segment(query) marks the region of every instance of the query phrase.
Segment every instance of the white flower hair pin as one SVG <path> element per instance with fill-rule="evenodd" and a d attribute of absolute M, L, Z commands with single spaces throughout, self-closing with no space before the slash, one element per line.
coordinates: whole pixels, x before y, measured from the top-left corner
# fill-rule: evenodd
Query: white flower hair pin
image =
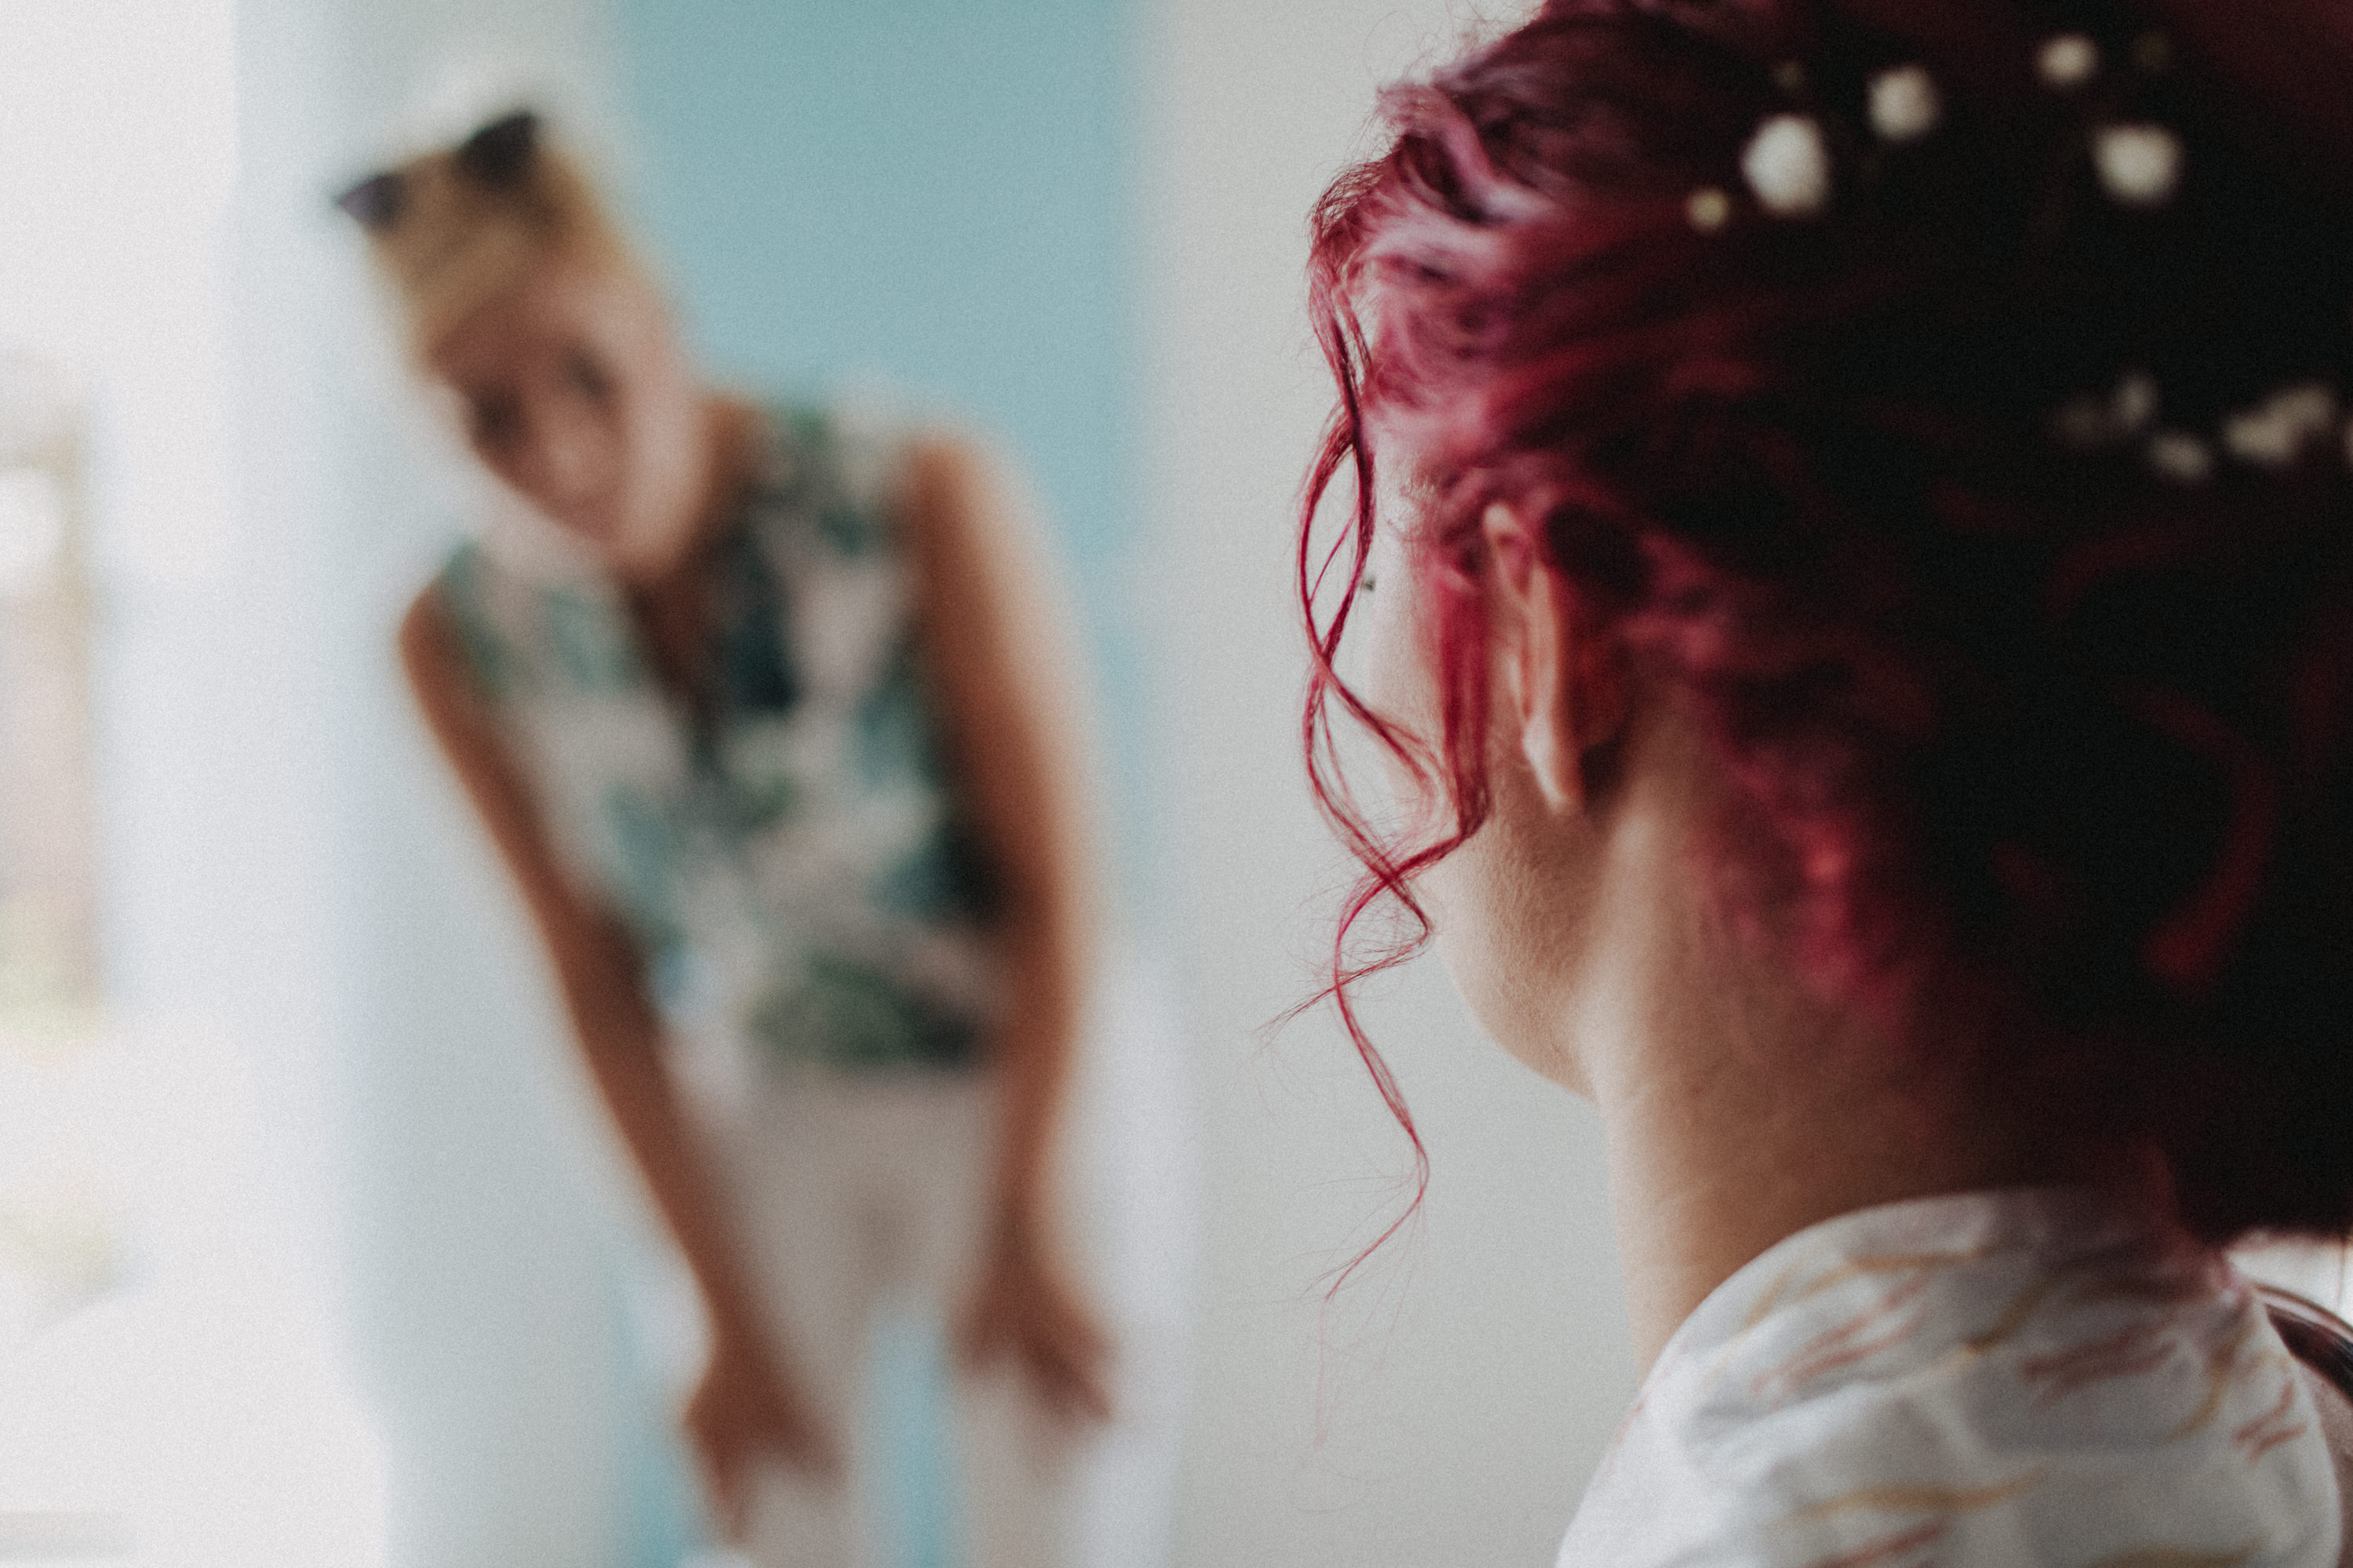
<path fill-rule="evenodd" d="M 1747 204 L 1769 219 L 1799 223 L 1827 215 L 1846 185 L 1868 187 L 1884 168 L 1886 156 L 1932 138 L 1946 125 L 1948 106 L 1936 76 L 1922 63 L 1900 63 L 1877 71 L 1865 83 L 1862 126 L 1853 128 L 1806 103 L 1813 80 L 1806 63 L 1791 59 L 1771 72 L 1775 87 L 1799 105 L 1765 115 L 1744 145 L 1736 163 L 1743 190 L 1711 184 L 1689 192 L 1683 213 L 1692 230 L 1713 235 L 1732 226 Z M 2127 368 L 2108 389 L 2072 395 L 2052 410 L 2046 426 L 2051 439 L 2073 450 L 2129 450 L 2160 480 L 2183 487 L 2211 483 L 2227 461 L 2258 473 L 2289 470 L 2321 448 L 2334 447 L 2353 465 L 2353 428 L 2345 395 L 2309 379 L 2282 385 L 2203 431 L 2160 424 L 2161 388 L 2147 370 Z M 2101 44 L 2086 33 L 2068 30 L 2043 39 L 2031 58 L 2034 78 L 2047 93 L 2081 104 L 2075 168 L 2088 166 L 2101 195 L 2121 211 L 2145 213 L 2166 207 L 2181 191 L 2191 158 L 2179 132 L 2154 120 L 2116 113 L 2118 91 L 2129 95 L 2128 78 L 2158 76 L 2170 67 L 2171 41 L 2161 32 L 2143 33 L 2122 52 L 2123 72 L 2113 74 Z M 1860 149 L 1843 172 L 1835 148 Z"/>
<path fill-rule="evenodd" d="M 1883 141 L 1894 143 L 1912 142 L 1933 132 L 1942 121 L 1943 108 L 1941 94 L 1932 75 L 1923 66 L 1908 65 L 1882 71 L 1869 84 L 1868 114 L 1873 132 Z"/>
<path fill-rule="evenodd" d="M 2092 156 L 2102 186 L 2112 198 L 2127 206 L 2147 207 L 2162 205 L 2171 197 L 2179 184 L 2184 156 L 2180 140 L 2166 127 L 2150 123 L 2105 125 L 2094 133 Z"/>
<path fill-rule="evenodd" d="M 2091 38 L 2080 33 L 2065 33 L 2047 39 L 2037 53 L 2037 74 L 2044 85 L 2055 90 L 2067 91 L 2085 85 L 2097 75 L 2101 63 L 2100 50 Z"/>
<path fill-rule="evenodd" d="M 1811 217 L 1828 207 L 1832 189 L 1831 157 L 1820 126 L 1811 116 L 1785 112 L 1767 118 L 1758 128 L 1741 155 L 1741 172 L 1761 207 L 1777 217 Z"/>
<path fill-rule="evenodd" d="M 1831 209 L 1840 180 L 1831 136 L 1818 114 L 1791 110 L 1769 114 L 1759 122 L 1741 153 L 1738 171 L 1757 208 L 1771 218 L 1793 221 L 1817 217 Z M 2123 208 L 2147 209 L 2165 205 L 2179 189 L 2187 156 L 2179 134 L 2162 124 L 2136 121 L 2095 123 L 2087 130 L 2091 163 L 2103 193 Z M 1902 147 L 1933 137 L 1947 119 L 1944 93 L 1934 73 L 1919 63 L 1904 63 L 1879 71 L 1867 81 L 1865 114 L 1871 139 L 1882 147 Z M 2035 75 L 2047 89 L 2064 95 L 2078 94 L 2098 79 L 2105 63 L 2099 45 L 2087 35 L 2072 31 L 2046 38 L 2034 56 Z M 1712 234 L 1727 226 L 1737 213 L 1732 193 L 1713 184 L 1694 190 L 1686 199 L 1685 216 L 1694 230 Z M 2149 34 L 2136 41 L 2132 59 L 2145 73 L 2162 70 L 2171 50 L 2162 34 Z M 1797 97 L 1807 90 L 1810 76 L 1803 63 L 1789 60 L 1776 68 L 1772 78 L 1782 92 Z"/>
<path fill-rule="evenodd" d="M 2250 406 L 2227 415 L 2212 438 L 2181 427 L 2155 427 L 2162 399 L 2156 379 L 2144 370 L 2126 371 L 2111 392 L 2080 394 L 2063 402 L 2050 416 L 2049 434 L 2063 446 L 2087 452 L 2137 442 L 2149 471 L 2168 483 L 2192 487 L 2213 479 L 2223 456 L 2253 470 L 2287 471 L 2314 453 L 2342 442 L 2348 463 L 2353 461 L 2353 429 L 2345 420 L 2342 399 L 2335 388 L 2317 381 L 2298 381 L 2277 388 Z"/>

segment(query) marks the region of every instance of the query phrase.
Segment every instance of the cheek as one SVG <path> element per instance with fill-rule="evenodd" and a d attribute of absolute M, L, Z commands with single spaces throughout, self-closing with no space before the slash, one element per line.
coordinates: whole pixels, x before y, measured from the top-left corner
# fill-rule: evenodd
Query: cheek
<path fill-rule="evenodd" d="M 1516 840 L 1514 818 L 1499 813 L 1455 853 L 1427 871 L 1418 889 L 1435 923 L 1438 953 L 1468 1008 L 1488 1036 L 1529 1068 L 1575 1090 L 1580 1086 L 1565 1071 L 1553 1013 L 1555 969 L 1561 955 L 1562 911 L 1539 896 L 1552 869 L 1534 846 Z"/>
<path fill-rule="evenodd" d="M 1498 716 L 1490 721 L 1488 765 L 1490 813 L 1468 840 L 1418 876 L 1414 890 L 1432 921 L 1438 952 L 1468 1007 L 1489 1036 L 1531 1068 L 1575 1089 L 1563 1071 L 1547 1009 L 1546 983 L 1564 953 L 1562 937 L 1581 878 L 1578 867 L 1564 864 L 1556 835 L 1545 832 L 1546 814 L 1506 748 L 1507 734 Z M 1380 581 L 1366 655 L 1366 690 L 1377 709 L 1435 745 L 1440 731 L 1441 667 L 1424 600 L 1417 596 L 1410 574 L 1394 564 Z M 1425 784 L 1390 758 L 1391 784 L 1422 836 L 1451 827 L 1451 800 L 1443 784 Z"/>
<path fill-rule="evenodd" d="M 1575 1089 L 1576 1083 L 1562 1072 L 1537 978 L 1543 958 L 1557 947 L 1557 912 L 1543 897 L 1552 884 L 1544 847 L 1528 836 L 1532 817 L 1524 781 L 1499 758 L 1490 758 L 1489 779 L 1494 795 L 1492 814 L 1468 841 L 1419 875 L 1413 889 L 1433 922 L 1439 953 L 1467 1005 L 1489 1035 L 1531 1068 Z M 1362 601 L 1361 690 L 1374 710 L 1434 749 L 1440 738 L 1441 668 L 1427 597 L 1401 544 L 1385 534 L 1371 563 L 1377 589 Z M 1377 745 L 1396 802 L 1407 811 L 1408 832 L 1420 837 L 1451 826 L 1451 802 L 1442 781 L 1425 781 Z"/>
<path fill-rule="evenodd" d="M 1363 676 L 1366 699 L 1377 711 L 1417 726 L 1433 705 L 1430 695 L 1433 682 L 1418 631 L 1418 617 L 1406 603 L 1407 585 L 1399 574 L 1391 571 L 1373 592 L 1362 595 L 1358 603 L 1363 618 Z"/>
<path fill-rule="evenodd" d="M 1434 752 L 1440 741 L 1440 675 L 1417 588 L 1399 550 L 1377 547 L 1373 571 L 1377 589 L 1360 599 L 1363 641 L 1361 658 L 1362 695 L 1372 709 Z M 1414 772 L 1386 747 L 1376 745 L 1393 798 L 1424 825 L 1442 803 L 1442 793 Z"/>
<path fill-rule="evenodd" d="M 1496 823 L 1491 819 L 1467 842 L 1419 875 L 1414 890 L 1434 923 L 1440 954 L 1466 1000 L 1491 1032 L 1501 1032 L 1493 1002 L 1509 972 L 1508 850 Z M 1435 750 L 1440 739 L 1440 671 L 1423 600 L 1398 549 L 1376 561 L 1377 591 L 1365 600 L 1364 694 L 1375 710 Z M 1450 827 L 1450 796 L 1443 780 L 1424 779 L 1383 747 L 1376 747 L 1408 836 L 1424 839 Z"/>
<path fill-rule="evenodd" d="M 691 505 L 702 455 L 700 405 L 690 386 L 647 380 L 631 383 L 618 393 L 616 406 L 617 440 L 621 452 L 624 486 L 633 509 L 659 524 L 669 521 L 681 506 Z"/>
<path fill-rule="evenodd" d="M 533 456 L 533 467 L 545 490 L 545 502 L 560 510 L 592 515 L 610 507 L 615 498 L 627 492 L 631 459 L 627 432 L 607 410 L 569 395 L 540 424 L 540 442 Z"/>

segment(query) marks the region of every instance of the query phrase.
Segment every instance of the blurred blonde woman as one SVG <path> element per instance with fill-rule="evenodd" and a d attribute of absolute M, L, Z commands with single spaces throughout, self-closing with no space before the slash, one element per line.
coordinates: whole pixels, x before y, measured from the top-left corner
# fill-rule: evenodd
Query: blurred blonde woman
<path fill-rule="evenodd" d="M 399 636 L 414 692 L 536 919 L 592 1077 L 699 1287 L 712 1331 L 709 1362 L 683 1417 L 725 1529 L 757 1563 L 814 1568 L 869 1561 L 873 1548 L 853 1502 L 862 1339 L 879 1297 L 914 1291 L 947 1320 L 959 1371 L 955 1405 L 971 1561 L 987 1568 L 1028 1568 L 1064 1558 L 1066 1489 L 1080 1441 L 1110 1414 L 1111 1337 L 1068 1266 L 1051 1158 L 1095 955 L 1085 803 L 1060 616 L 1020 503 L 986 454 L 954 437 L 854 420 L 824 407 L 765 408 L 710 389 L 690 362 L 661 295 L 571 162 L 521 112 L 356 185 L 339 200 L 370 236 L 421 374 L 447 394 L 474 457 L 548 525 L 536 550 L 465 544 L 416 599 Z"/>

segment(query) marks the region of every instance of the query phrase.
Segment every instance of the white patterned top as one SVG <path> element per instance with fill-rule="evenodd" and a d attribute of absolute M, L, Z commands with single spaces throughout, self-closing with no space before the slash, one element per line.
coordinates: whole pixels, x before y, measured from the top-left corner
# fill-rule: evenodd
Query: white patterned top
<path fill-rule="evenodd" d="M 998 975 L 993 872 L 966 820 L 917 653 L 919 635 L 894 493 L 904 474 L 909 431 L 820 407 L 786 407 L 770 413 L 757 468 L 701 563 L 713 605 L 707 710 L 692 712 L 663 687 L 621 587 L 575 559 L 470 542 L 447 563 L 438 582 L 477 691 L 508 737 L 557 851 L 584 890 L 617 916 L 641 950 L 654 1003 L 682 1034 L 715 1033 L 769 1058 L 860 1070 L 975 1068 L 994 1011 Z"/>
<path fill-rule="evenodd" d="M 1558 1568 L 2335 1568 L 2340 1541 L 2337 1483 L 2307 1392 L 2249 1283 L 2226 1262 L 2086 1190 L 2048 1189 L 1938 1196 L 1844 1215 L 1788 1237 L 1734 1274 L 1685 1321 L 1659 1359 L 1568 1530 Z"/>

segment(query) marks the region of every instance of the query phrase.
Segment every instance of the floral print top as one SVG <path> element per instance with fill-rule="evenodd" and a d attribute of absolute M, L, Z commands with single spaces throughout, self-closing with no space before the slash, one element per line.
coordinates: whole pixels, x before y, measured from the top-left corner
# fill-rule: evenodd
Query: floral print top
<path fill-rule="evenodd" d="M 1742 1268 L 1704 1300 L 1663 1351 L 1571 1525 L 1558 1558 L 1561 1568 L 2335 1568 L 2340 1539 L 2337 1483 L 2308 1392 L 2249 1283 L 2214 1254 L 2154 1231 L 2133 1214 L 2089 1191 L 2053 1189 L 1947 1195 L 1851 1213 L 1789 1237 Z"/>
<path fill-rule="evenodd" d="M 673 1025 L 733 1034 L 767 1057 L 856 1070 L 972 1066 L 993 1011 L 996 967 L 990 938 L 991 879 L 961 819 L 918 662 L 902 540 L 891 500 L 904 465 L 904 433 L 834 410 L 794 407 L 770 414 L 755 477 L 708 560 L 714 602 L 707 700 L 691 712 L 659 679 L 628 605 L 615 584 L 557 549 L 489 539 L 460 547 L 438 580 L 473 681 L 522 767 L 556 852 L 580 887 L 616 914 L 638 944 L 656 1005 Z"/>

